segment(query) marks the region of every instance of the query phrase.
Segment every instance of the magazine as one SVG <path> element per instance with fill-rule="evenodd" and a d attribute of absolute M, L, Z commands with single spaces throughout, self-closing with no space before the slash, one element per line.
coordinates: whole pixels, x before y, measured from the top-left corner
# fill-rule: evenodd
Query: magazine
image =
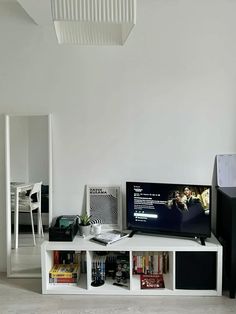
<path fill-rule="evenodd" d="M 93 241 L 98 242 L 105 245 L 111 244 L 117 241 L 127 237 L 129 236 L 129 233 L 126 233 L 121 231 L 115 230 L 110 231 L 104 232 L 90 239 Z"/>

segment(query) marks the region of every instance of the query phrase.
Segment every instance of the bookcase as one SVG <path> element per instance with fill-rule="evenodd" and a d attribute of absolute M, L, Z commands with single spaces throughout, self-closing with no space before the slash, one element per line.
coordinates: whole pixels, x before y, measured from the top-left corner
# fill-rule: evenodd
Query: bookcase
<path fill-rule="evenodd" d="M 202 246 L 196 239 L 190 239 L 170 237 L 135 234 L 132 238 L 125 238 L 110 245 L 106 246 L 92 242 L 89 238 L 85 239 L 77 235 L 72 242 L 50 242 L 46 241 L 42 244 L 41 249 L 42 281 L 42 294 L 79 294 L 124 295 L 177 295 L 220 296 L 222 293 L 222 247 L 213 234 L 206 241 L 206 245 Z M 54 263 L 54 251 L 76 251 L 82 252 L 85 257 L 86 269 L 81 275 L 77 285 L 73 286 L 65 284 L 53 284 L 49 282 L 49 273 Z M 141 289 L 140 284 L 140 274 L 135 274 L 134 267 L 134 258 L 140 251 L 140 254 L 149 256 L 153 254 L 164 253 L 168 255 L 168 269 L 163 273 L 165 288 Z M 104 285 L 97 287 L 92 286 L 93 276 L 93 263 L 94 259 L 97 254 L 125 255 L 128 265 L 128 275 L 125 284 L 118 285 L 114 285 L 114 278 L 106 277 Z"/>

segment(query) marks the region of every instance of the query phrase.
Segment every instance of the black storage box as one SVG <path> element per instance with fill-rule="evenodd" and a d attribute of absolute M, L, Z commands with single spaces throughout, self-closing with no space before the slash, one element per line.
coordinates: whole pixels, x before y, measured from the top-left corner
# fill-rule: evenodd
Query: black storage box
<path fill-rule="evenodd" d="M 61 241 L 65 242 L 69 241 L 73 241 L 74 238 L 78 231 L 78 216 L 70 215 L 64 215 L 58 217 L 54 219 L 50 227 L 49 228 L 49 241 Z"/>

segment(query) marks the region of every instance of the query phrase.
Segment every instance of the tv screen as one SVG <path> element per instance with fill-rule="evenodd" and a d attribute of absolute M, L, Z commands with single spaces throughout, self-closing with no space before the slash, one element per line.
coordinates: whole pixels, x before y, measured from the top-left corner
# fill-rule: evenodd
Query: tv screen
<path fill-rule="evenodd" d="M 126 182 L 127 217 L 127 227 L 129 230 L 153 233 L 157 233 L 182 236 L 206 238 L 211 236 L 211 187 L 206 185 L 191 185 L 177 184 L 155 183 L 133 182 Z"/>

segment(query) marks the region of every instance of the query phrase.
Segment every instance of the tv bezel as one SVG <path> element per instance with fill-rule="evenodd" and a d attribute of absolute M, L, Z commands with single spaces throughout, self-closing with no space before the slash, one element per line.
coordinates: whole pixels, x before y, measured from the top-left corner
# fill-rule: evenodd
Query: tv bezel
<path fill-rule="evenodd" d="M 146 234 L 152 234 L 182 237 L 187 238 L 198 238 L 203 239 L 210 238 L 211 236 L 212 211 L 212 186 L 207 184 L 199 184 L 171 183 L 153 182 L 131 181 L 127 181 L 126 184 L 126 226 L 127 230 L 131 230 L 133 233 L 138 232 L 140 232 Z M 128 201 L 127 188 L 128 184 L 136 185 L 143 184 L 155 184 L 166 185 L 166 186 L 170 185 L 174 187 L 175 186 L 186 186 L 191 188 L 192 187 L 204 187 L 209 188 L 210 195 L 209 196 L 210 201 L 209 206 L 209 221 L 208 219 L 209 225 L 209 232 L 207 233 L 195 233 L 171 230 L 163 230 L 153 229 L 141 227 L 134 227 L 131 225 L 129 225 L 128 217 L 129 219 L 128 210 Z"/>

